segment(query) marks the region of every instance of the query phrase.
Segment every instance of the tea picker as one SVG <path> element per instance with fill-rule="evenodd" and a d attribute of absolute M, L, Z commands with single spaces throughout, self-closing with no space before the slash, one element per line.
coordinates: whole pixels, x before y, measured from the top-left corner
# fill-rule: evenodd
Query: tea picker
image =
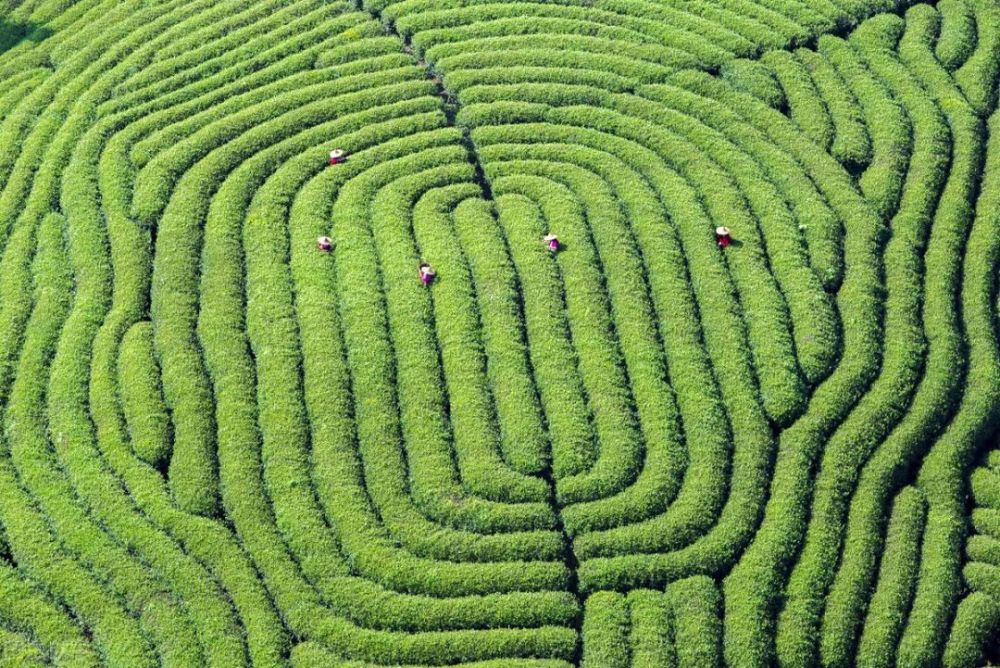
<path fill-rule="evenodd" d="M 419 276 L 421 281 L 425 286 L 430 285 L 436 275 L 436 274 L 430 264 L 426 263 L 421 263 L 419 266 Z"/>
<path fill-rule="evenodd" d="M 329 165 L 335 165 L 345 163 L 347 160 L 347 155 L 343 149 L 335 149 L 330 152 Z"/>
<path fill-rule="evenodd" d="M 725 248 L 731 245 L 732 239 L 729 228 L 722 226 L 716 227 L 716 240 L 719 247 Z"/>

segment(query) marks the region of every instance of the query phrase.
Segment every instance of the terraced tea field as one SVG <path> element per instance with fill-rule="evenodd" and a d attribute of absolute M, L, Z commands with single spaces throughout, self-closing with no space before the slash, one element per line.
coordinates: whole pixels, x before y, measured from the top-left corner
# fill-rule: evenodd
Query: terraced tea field
<path fill-rule="evenodd" d="M 1000 3 L 980 0 L 5 0 L 0 22 L 0 665 L 345 668 L 459 666 L 467 668 L 978 667 L 1000 654 L 1000 348 L 997 313 L 1000 260 Z"/>

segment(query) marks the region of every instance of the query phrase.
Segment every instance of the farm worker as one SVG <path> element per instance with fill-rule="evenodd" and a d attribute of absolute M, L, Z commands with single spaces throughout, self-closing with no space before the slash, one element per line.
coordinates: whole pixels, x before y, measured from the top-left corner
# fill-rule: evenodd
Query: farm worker
<path fill-rule="evenodd" d="M 347 158 L 343 149 L 335 149 L 330 152 L 330 157 L 329 161 L 330 165 L 334 165 L 339 164 L 346 162 Z"/>
<path fill-rule="evenodd" d="M 429 285 L 433 280 L 436 274 L 429 263 L 421 263 L 419 267 L 419 273 L 420 279 L 424 285 Z"/>
<path fill-rule="evenodd" d="M 329 237 L 325 236 L 320 236 L 317 240 L 318 249 L 323 252 L 330 252 L 332 249 L 332 241 Z"/>
<path fill-rule="evenodd" d="M 716 228 L 716 237 L 718 245 L 722 248 L 728 247 L 732 241 L 730 230 L 724 226 L 720 226 Z"/>
<path fill-rule="evenodd" d="M 554 253 L 560 250 L 560 243 L 557 236 L 553 234 L 548 234 L 543 237 L 543 241 L 547 244 L 549 251 Z"/>

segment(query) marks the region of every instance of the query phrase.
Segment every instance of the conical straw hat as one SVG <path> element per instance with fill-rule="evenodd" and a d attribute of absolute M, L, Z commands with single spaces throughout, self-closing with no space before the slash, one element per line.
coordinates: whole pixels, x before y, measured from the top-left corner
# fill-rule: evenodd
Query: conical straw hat
<path fill-rule="evenodd" d="M 730 229 L 724 226 L 720 226 L 716 228 L 716 234 L 722 236 L 726 236 L 730 234 Z"/>
<path fill-rule="evenodd" d="M 343 156 L 345 152 L 341 149 L 335 149 L 330 152 L 330 157 L 333 158 L 338 158 Z"/>

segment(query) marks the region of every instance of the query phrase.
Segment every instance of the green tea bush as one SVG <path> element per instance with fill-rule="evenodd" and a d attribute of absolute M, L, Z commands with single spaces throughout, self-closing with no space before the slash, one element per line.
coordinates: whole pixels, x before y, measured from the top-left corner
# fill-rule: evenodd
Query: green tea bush
<path fill-rule="evenodd" d="M 782 88 L 790 116 L 802 130 L 825 151 L 829 151 L 834 132 L 831 116 L 823 99 L 804 65 L 795 58 L 794 54 L 784 51 L 774 51 L 764 55 L 760 62 L 772 68 L 775 76 Z"/>
<path fill-rule="evenodd" d="M 776 109 L 786 108 L 787 104 L 784 90 L 777 80 L 773 69 L 756 60 L 737 59 L 727 63 L 722 69 L 722 76 L 736 88 L 754 96 Z"/>
<path fill-rule="evenodd" d="M 667 597 L 670 602 L 674 620 L 675 644 L 677 651 L 677 663 L 678 667 L 695 666 L 717 666 L 722 664 L 722 649 L 721 645 L 722 631 L 719 615 L 721 600 L 719 592 L 710 578 L 700 576 L 675 582 L 667 589 Z"/>
<path fill-rule="evenodd" d="M 586 602 L 584 624 L 582 631 L 584 647 L 581 666 L 598 666 L 612 668 L 625 668 L 630 665 L 629 648 L 627 637 L 629 625 L 629 614 L 626 599 L 622 594 L 611 592 L 598 592 L 588 597 Z"/>
<path fill-rule="evenodd" d="M 960 0 L 945 0 L 936 6 L 941 15 L 941 24 L 940 35 L 935 48 L 935 55 L 943 67 L 950 71 L 954 71 L 966 61 L 974 50 L 977 44 L 977 27 L 975 14 L 970 3 Z"/>
<path fill-rule="evenodd" d="M 0 19 L 0 665 L 448 667 L 883 665 L 969 667 L 988 662 L 1000 621 L 1000 456 L 995 448 L 1000 364 L 996 335 L 997 88 L 1000 12 L 991 0 L 587 0 L 371 0 L 323 2 L 316 0 L 30 0 L 10 5 Z M 423 261 L 437 272 L 427 285 L 416 274 Z"/>
<path fill-rule="evenodd" d="M 137 456 L 154 467 L 169 459 L 171 441 L 169 417 L 159 384 L 159 369 L 153 353 L 152 327 L 150 323 L 136 323 L 123 338 L 119 366 L 123 409 L 130 426 L 130 436 Z"/>
<path fill-rule="evenodd" d="M 629 642 L 632 664 L 635 668 L 652 668 L 656 666 L 672 667 L 677 665 L 677 656 L 673 641 L 674 614 L 666 594 L 650 590 L 637 589 L 630 592 L 627 597 L 631 624 Z"/>
<path fill-rule="evenodd" d="M 805 49 L 800 49 L 794 52 L 807 68 L 819 95 L 822 97 L 833 124 L 833 140 L 829 152 L 849 169 L 856 170 L 867 165 L 871 157 L 871 143 L 865 123 L 862 110 L 855 96 L 831 62 L 820 53 Z"/>

